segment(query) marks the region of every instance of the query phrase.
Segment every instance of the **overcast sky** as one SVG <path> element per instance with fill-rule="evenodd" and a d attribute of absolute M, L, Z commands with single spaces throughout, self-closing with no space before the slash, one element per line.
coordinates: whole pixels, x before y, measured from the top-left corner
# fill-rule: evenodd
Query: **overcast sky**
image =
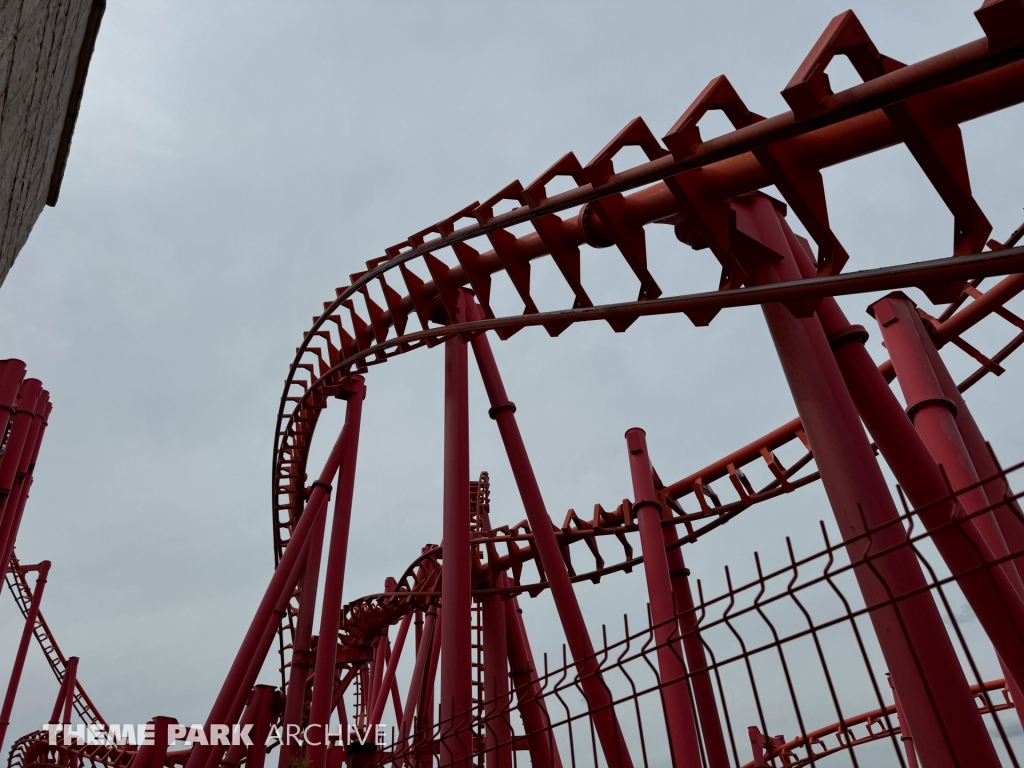
<path fill-rule="evenodd" d="M 141 722 L 159 713 L 202 723 L 269 578 L 271 567 L 271 450 L 282 383 L 302 334 L 337 286 L 390 245 L 518 178 L 527 183 L 569 149 L 585 162 L 629 120 L 641 114 L 660 137 L 712 77 L 725 72 L 751 109 L 768 116 L 788 109 L 779 93 L 829 20 L 847 6 L 830 0 L 694 3 L 431 3 L 109 2 L 96 46 L 58 207 L 45 211 L 0 292 L 0 355 L 21 358 L 50 391 L 54 406 L 17 550 L 23 562 L 54 561 L 42 610 L 65 654 L 82 656 L 79 677 L 108 722 Z M 556 340 L 533 328 L 494 348 L 552 515 L 559 523 L 570 506 L 588 518 L 596 502 L 610 508 L 631 494 L 623 431 L 644 426 L 656 465 L 666 481 L 679 479 L 796 415 L 759 309 L 725 310 L 708 328 L 694 329 L 683 316 L 642 319 L 623 335 L 602 324 L 572 328 Z M 442 353 L 426 349 L 370 370 L 345 599 L 380 590 L 385 576 L 400 574 L 424 543 L 440 541 Z M 904 147 L 897 147 L 824 172 L 833 227 L 851 255 L 850 270 L 950 255 L 952 219 Z M 811 547 L 817 519 L 830 516 L 820 486 L 751 512 L 686 551 L 690 568 L 716 586 L 724 563 L 748 574 L 754 548 L 772 563 L 784 559 L 786 533 Z M 855 9 L 882 53 L 909 63 L 979 37 L 974 0 L 859 3 Z M 1000 239 L 1021 223 L 1023 199 L 1019 107 L 963 126 L 973 188 Z M 1023 459 L 1020 357 L 971 391 L 969 399 L 987 436 L 1006 463 Z M 516 523 L 523 512 L 472 364 L 472 473 L 491 472 L 494 523 Z M 709 289 L 717 279 L 712 256 L 684 248 L 663 228 L 649 235 L 652 270 L 667 295 Z M 643 614 L 643 575 L 637 571 L 578 589 L 591 626 Z M 40 727 L 53 705 L 58 686 L 34 645 L 7 740 Z M 585 252 L 583 282 L 597 302 L 635 297 L 635 281 L 613 250 Z M 535 650 L 560 654 L 560 634 L 547 595 L 523 605 Z M 6 593 L 1 602 L 0 671 L 13 659 L 21 618 Z M 533 275 L 540 308 L 557 309 L 567 294 L 547 259 Z M 970 339 L 990 353 L 1011 334 L 992 319 Z M 336 434 L 342 410 L 334 405 L 323 417 L 314 455 Z M 853 321 L 870 325 L 864 296 L 842 301 Z M 945 355 L 960 377 L 971 368 L 953 349 Z M 521 311 L 501 285 L 495 303 L 507 311 Z M 840 68 L 836 87 L 853 84 Z M 263 677 L 276 680 L 276 658 Z"/>

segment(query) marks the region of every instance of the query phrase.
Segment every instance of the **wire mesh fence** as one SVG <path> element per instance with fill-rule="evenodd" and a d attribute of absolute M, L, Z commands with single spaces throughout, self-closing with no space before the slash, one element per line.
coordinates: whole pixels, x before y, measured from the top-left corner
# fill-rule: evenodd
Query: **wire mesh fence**
<path fill-rule="evenodd" d="M 923 669 L 931 652 L 911 628 L 923 606 L 933 605 L 960 664 L 947 677 L 960 679 L 1003 764 L 1018 766 L 1022 729 L 1001 663 L 962 587 L 982 577 L 995 585 L 1000 572 L 1019 584 L 1018 568 L 1024 569 L 1024 552 L 1010 549 L 999 555 L 978 551 L 974 566 L 952 570 L 935 546 L 936 539 L 995 521 L 995 512 L 1024 524 L 1024 520 L 1008 480 L 1024 467 L 1021 463 L 988 480 L 912 511 L 905 503 L 897 520 L 836 539 L 822 521 L 818 549 L 800 554 L 787 537 L 784 564 L 769 571 L 754 553 L 755 577 L 739 582 L 726 567 L 724 591 L 708 595 L 701 580 L 694 580 L 693 609 L 677 614 L 667 640 L 658 641 L 660 625 L 630 626 L 627 616 L 615 641 L 606 626 L 592 657 L 572 660 L 564 646 L 559 658 L 539 657 L 531 683 L 513 680 L 509 694 L 460 709 L 465 713 L 421 725 L 421 718 L 391 729 L 391 743 L 366 756 L 366 765 L 529 765 L 602 766 L 614 761 L 603 748 L 583 686 L 588 677 L 597 677 L 608 692 L 633 765 L 671 765 L 665 695 L 671 686 L 685 685 L 694 716 L 700 764 L 707 767 L 803 766 L 830 758 L 829 764 L 917 766 L 915 738 L 897 705 L 900 677 L 879 641 L 879 632 L 900 633 L 910 656 L 901 662 Z M 1007 491 L 987 507 L 968 514 L 963 505 L 948 502 L 996 479 Z M 687 665 L 683 679 L 662 679 L 657 654 L 667 648 Z M 893 568 L 906 568 L 909 555 L 921 577 L 894 579 Z M 939 509 L 951 510 L 946 520 L 924 526 L 920 517 Z M 931 691 L 924 698 L 936 712 L 942 709 L 939 692 Z M 712 747 L 720 731 L 727 762 Z"/>

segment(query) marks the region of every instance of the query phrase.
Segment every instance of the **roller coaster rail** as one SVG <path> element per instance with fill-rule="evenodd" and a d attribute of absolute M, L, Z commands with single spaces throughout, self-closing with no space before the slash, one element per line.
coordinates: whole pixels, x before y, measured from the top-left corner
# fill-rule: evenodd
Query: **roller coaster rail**
<path fill-rule="evenodd" d="M 1007 375 L 1006 361 L 1024 342 L 1024 321 L 1008 304 L 1024 290 L 1024 224 L 1000 242 L 972 190 L 960 125 L 1024 102 L 1024 1 L 986 0 L 974 14 L 985 36 L 913 64 L 882 55 L 852 10 L 834 17 L 781 93 L 791 110 L 768 118 L 752 113 L 725 75 L 714 78 L 660 139 L 638 116 L 585 165 L 570 151 L 527 185 L 519 180 L 386 248 L 323 303 L 289 365 L 275 425 L 271 490 L 275 571 L 208 714 L 206 726 L 251 725 L 262 738 L 249 749 L 202 740 L 190 745 L 49 745 L 44 731 L 25 735 L 12 747 L 9 768 L 264 768 L 268 732 L 282 768 L 477 766 L 671 765 L 675 768 L 759 768 L 808 765 L 842 754 L 853 764 L 935 768 L 1018 766 L 1015 738 L 1024 673 L 1024 517 L 1010 481 L 1023 465 L 1002 469 L 963 395 L 985 377 Z M 641 317 L 683 313 L 697 328 L 709 325 L 723 309 L 761 306 L 798 417 L 684 477 L 652 457 L 639 427 L 624 435 L 632 497 L 557 519 L 549 515 L 491 345 L 531 326 L 558 337 L 575 323 L 601 321 L 622 334 Z M 371 368 L 399 355 L 440 347 L 445 354 L 442 531 L 383 592 L 342 601 L 364 397 Z M 953 218 L 951 256 L 858 271 L 845 268 L 855 259 L 831 228 L 822 170 L 898 144 L 907 149 Z M 38 611 L 49 562 L 23 567 L 12 554 L 50 401 L 20 361 L 0 361 L 0 556 L 26 625 L 7 700 L 13 703 L 29 637 L 35 636 L 62 686 L 51 720 L 103 723 Z M 754 553 L 755 578 L 742 583 L 728 568 L 717 594 L 683 560 L 703 537 L 759 505 L 820 481 L 835 521 L 821 524 L 822 546 L 770 571 Z M 491 522 L 489 475 L 470 479 L 468 379 L 471 349 L 526 513 L 519 523 Z M 614 640 L 587 627 L 574 586 L 631 571 L 647 586 L 647 621 Z M 681 245 L 710 256 L 721 270 L 716 289 L 665 297 L 648 255 L 647 226 L 668 225 Z M 620 255 L 638 282 L 636 300 L 596 305 L 582 267 L 594 250 Z M 551 597 L 565 639 L 560 661 L 532 652 L 524 607 L 543 594 Z M 334 399 L 344 402 L 345 424 L 315 480 L 308 459 L 321 414 Z M 867 309 L 890 358 L 878 365 L 863 346 L 869 331 L 848 319 L 834 297 L 882 293 Z M 379 726 L 395 711 L 388 745 L 316 742 L 308 732 L 335 722 L 365 730 Z M 548 256 L 573 303 L 542 311 L 531 287 L 531 267 Z M 976 348 L 970 332 L 981 324 L 1012 326 L 1014 336 L 994 353 Z M 835 56 L 847 57 L 863 83 L 834 93 L 826 71 Z M 496 278 L 511 284 L 523 312 L 500 313 L 491 302 Z M 703 141 L 699 124 L 709 110 L 721 110 L 734 130 Z M 976 363 L 974 371 L 957 384 L 944 361 L 953 346 Z M 281 684 L 256 684 L 276 637 Z M 934 316 L 903 292 L 911 288 L 946 308 Z M 623 168 L 623 148 L 640 150 L 647 162 Z M 158 716 L 151 721 L 161 735 L 175 720 Z M 882 461 L 897 479 L 895 494 L 881 472 Z"/>

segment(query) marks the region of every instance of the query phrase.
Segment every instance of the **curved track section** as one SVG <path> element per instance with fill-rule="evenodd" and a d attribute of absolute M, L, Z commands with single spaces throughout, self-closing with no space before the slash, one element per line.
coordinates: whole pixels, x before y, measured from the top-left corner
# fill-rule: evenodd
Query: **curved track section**
<path fill-rule="evenodd" d="M 603 758 L 606 765 L 743 766 L 734 734 L 747 721 L 754 766 L 802 765 L 879 740 L 912 740 L 900 713 L 906 708 L 924 764 L 998 765 L 994 731 L 1011 750 L 999 713 L 1011 707 L 1024 676 L 1024 616 L 1016 583 L 1024 573 L 1024 514 L 960 395 L 984 376 L 1004 374 L 1003 362 L 1024 343 L 1024 321 L 1005 306 L 1024 289 L 1022 229 L 1000 243 L 971 191 L 959 124 L 1024 101 L 1024 13 L 1018 0 L 988 0 L 976 14 L 986 37 L 908 66 L 880 53 L 852 11 L 835 17 L 782 93 L 792 110 L 769 118 L 752 113 L 725 77 L 714 78 L 659 141 L 641 117 L 630 122 L 586 165 L 569 152 L 528 185 L 518 181 L 385 249 L 324 302 L 291 362 L 277 417 L 272 486 L 275 573 L 212 708 L 206 726 L 343 723 L 374 727 L 394 708 L 391 743 L 366 749 L 293 742 L 281 751 L 281 766 L 466 765 L 510 766 L 517 751 L 550 768 Z M 490 330 L 503 339 L 531 325 L 557 336 L 574 323 L 600 321 L 623 333 L 641 316 L 679 312 L 704 327 L 724 308 L 761 305 L 801 416 L 679 481 L 665 482 L 654 470 L 641 429 L 625 435 L 635 498 L 582 515 L 571 509 L 557 526 L 548 515 L 486 339 Z M 430 544 L 386 590 L 340 607 L 366 372 L 395 356 L 443 345 L 446 360 L 444 548 Z M 860 272 L 844 270 L 851 257 L 830 227 L 821 169 L 901 143 L 909 151 L 955 221 L 951 257 Z M 691 587 L 681 548 L 756 505 L 821 479 L 844 540 L 832 543 L 822 523 L 823 550 L 767 572 L 755 553 L 756 578 L 713 596 Z M 468 479 L 467 343 L 471 342 L 528 517 L 515 525 L 490 525 L 488 478 Z M 205 743 L 157 757 L 128 747 L 49 747 L 37 732 L 20 739 L 11 754 L 11 768 L 84 764 L 138 768 L 263 765 L 266 750 Z M 648 624 L 616 641 L 591 638 L 571 585 L 641 565 L 650 598 Z M 665 297 L 647 258 L 647 227 L 671 226 L 679 242 L 714 258 L 722 270 L 717 290 Z M 892 361 L 876 367 L 862 347 L 865 329 L 848 324 L 832 297 L 913 287 L 950 307 L 934 319 L 894 292 L 872 306 Z M 550 589 L 567 642 L 560 668 L 531 650 L 517 599 Z M 583 280 L 583 260 L 601 249 L 613 249 L 636 277 L 636 300 L 596 306 Z M 346 424 L 318 480 L 309 483 L 309 449 L 323 409 L 335 398 L 346 400 Z M 542 312 L 531 291 L 531 267 L 549 257 L 573 298 L 572 305 Z M 1018 329 L 1013 339 L 992 356 L 973 347 L 963 334 L 991 316 Z M 964 637 L 951 606 L 951 587 L 965 595 L 991 645 Z M 979 363 L 976 372 L 955 385 L 936 350 L 952 344 Z M 833 94 L 825 70 L 835 55 L 847 56 L 864 83 Z M 500 273 L 516 290 L 524 311 L 500 317 L 491 305 L 492 280 Z M 280 641 L 282 688 L 255 684 L 275 631 Z M 900 514 L 871 451 L 884 457 L 911 497 Z M 798 693 L 805 664 L 823 675 L 810 692 L 836 715 L 809 711 Z M 704 142 L 698 126 L 708 110 L 724 111 L 735 130 Z M 839 689 L 849 683 L 878 708 L 851 717 L 844 714 Z M 980 649 L 1004 665 L 1005 680 L 986 682 L 975 657 Z M 417 657 L 404 695 L 395 674 L 405 646 Z M 632 168 L 615 167 L 623 147 L 639 147 L 648 161 Z M 79 686 L 73 702 L 83 718 L 103 722 Z M 845 643 L 841 666 L 860 670 L 837 684 L 833 642 Z M 877 683 L 887 667 L 900 694 L 888 705 Z M 768 737 L 783 709 L 798 738 Z M 327 563 L 322 603 L 301 582 L 318 583 L 321 558 Z M 656 720 L 667 751 L 656 753 L 645 732 Z M 27 607 L 31 594 L 16 568 L 12 588 Z M 786 223 L 791 213 L 811 236 L 817 252 Z M 329 542 L 322 538 L 332 492 L 335 518 Z M 910 405 L 906 413 L 887 385 L 896 379 Z M 557 177 L 571 178 L 575 188 L 548 196 Z M 767 469 L 770 479 L 758 487 L 748 478 Z M 58 674 L 63 657 L 49 638 Z M 759 192 L 775 186 L 785 203 Z M 955 460 L 978 466 L 958 475 Z M 312 622 L 320 604 L 319 642 Z M 1006 276 L 983 291 L 984 278 Z"/>
<path fill-rule="evenodd" d="M 659 491 L 672 514 L 671 523 L 688 529 L 679 538 L 677 547 L 694 541 L 702 534 L 719 526 L 753 506 L 821 479 L 815 470 L 797 477 L 814 459 L 798 418 L 742 448 Z M 570 509 L 555 533 L 572 580 L 598 583 L 603 575 L 629 570 L 643 562 L 643 555 L 635 555 L 624 535 L 638 530 L 630 500 L 625 500 L 609 513 L 598 503 L 589 521 Z M 384 629 L 400 621 L 409 611 L 420 609 L 437 598 L 443 547 L 428 545 L 395 582 L 392 591 L 364 596 L 344 606 L 340 643 L 349 648 L 371 645 Z M 529 524 L 525 519 L 512 526 L 502 526 L 474 535 L 474 597 L 528 593 L 534 597 L 548 586 L 538 573 L 530 583 L 522 583 L 523 565 L 536 559 Z M 970 304 L 943 321 L 933 319 L 936 341 L 968 346 L 958 335 L 992 314 L 1022 329 L 996 356 L 979 360 L 979 368 L 958 386 L 964 392 L 986 374 L 1002 375 L 993 363 L 1005 361 L 1024 341 L 1024 322 L 999 304 Z M 756 490 L 742 468 L 762 461 L 775 478 Z M 579 573 L 573 565 L 570 546 L 580 541 L 586 544 L 594 566 Z M 608 565 L 598 543 L 605 536 L 615 536 L 621 548 L 621 561 Z M 792 442 L 808 450 L 787 468 L 774 453 Z M 1015 274 L 1000 281 L 994 295 L 1016 292 L 1024 286 L 1024 277 Z M 711 483 L 727 479 L 735 498 L 723 500 Z M 686 513 L 677 501 L 691 495 L 699 509 Z M 497 587 L 496 576 L 509 570 L 514 578 L 510 586 Z M 879 369 L 891 379 L 893 366 L 887 361 Z M 1015 244 L 1023 232 L 1018 228 L 1007 242 Z M 973 286 L 975 301 L 986 295 Z M 969 354 L 980 354 L 970 346 Z"/>
<path fill-rule="evenodd" d="M 516 180 L 482 203 L 475 202 L 386 250 L 335 292 L 302 340 L 285 382 L 275 439 L 273 491 L 275 562 L 279 560 L 305 505 L 308 449 L 321 411 L 341 390 L 344 377 L 413 350 L 436 346 L 455 333 L 469 335 L 492 329 L 504 338 L 526 326 L 541 325 L 554 336 L 575 322 L 607 321 L 616 332 L 625 331 L 638 316 L 682 311 L 697 325 L 707 325 L 722 308 L 778 301 L 813 303 L 826 296 L 960 281 L 1017 271 L 1024 267 L 1024 252 L 1013 248 L 1020 231 L 1004 243 L 989 241 L 994 252 L 981 254 L 991 229 L 969 191 L 953 189 L 955 158 L 929 155 L 935 137 L 966 121 L 1024 99 L 1024 66 L 1019 49 L 993 50 L 979 41 L 912 65 L 887 64 L 885 72 L 857 63 L 866 82 L 839 94 L 822 94 L 813 110 L 795 97 L 813 76 L 801 69 L 784 92 L 794 111 L 766 119 L 749 112 L 724 76 L 713 80 L 659 143 L 641 118 L 634 120 L 585 166 L 570 152 L 527 186 Z M 815 186 L 821 168 L 904 142 L 966 231 L 953 245 L 958 258 L 861 273 L 841 274 L 846 252 L 828 227 L 824 192 Z M 745 274 L 731 251 L 724 221 L 729 199 L 774 183 L 819 245 L 818 280 L 803 280 L 790 286 L 744 287 Z M 721 461 L 667 486 L 666 496 L 674 501 L 691 494 L 699 509 L 689 513 L 674 505 L 678 524 L 718 526 L 752 504 L 812 481 L 816 474 L 793 477 L 811 461 L 810 452 L 786 469 L 774 452 L 797 439 L 809 447 L 797 419 Z M 670 224 L 683 244 L 710 251 L 723 267 L 720 291 L 665 299 L 647 265 L 645 226 Z M 597 537 L 636 530 L 627 501 L 610 513 L 598 506 L 589 520 L 570 510 L 558 534 L 570 569 L 568 544 L 586 541 L 595 566 L 572 576 L 580 580 L 631 568 L 636 561 L 627 549 L 619 562 L 609 567 L 596 547 Z M 595 308 L 581 281 L 581 260 L 588 249 L 615 248 L 638 278 L 638 300 Z M 530 293 L 531 261 L 549 256 L 576 298 L 572 308 L 541 313 Z M 532 556 L 529 529 L 521 524 L 497 531 L 481 546 L 504 550 L 497 561 L 515 569 L 514 591 L 537 592 L 544 584 L 520 585 L 517 569 Z M 960 334 L 1022 289 L 1019 278 L 1006 278 L 992 301 L 973 301 L 952 325 L 937 331 L 936 342 L 963 345 Z M 505 272 L 525 305 L 521 315 L 496 318 L 488 302 L 494 273 Z M 737 130 L 703 143 L 698 123 L 709 108 L 723 110 Z M 471 289 L 484 310 L 483 320 L 455 322 L 458 289 Z M 614 157 L 624 146 L 640 146 L 650 161 L 615 173 Z M 750 461 L 763 461 L 776 479 L 755 491 L 741 469 Z M 549 197 L 544 188 L 557 176 L 572 177 L 577 189 Z M 1018 344 L 982 361 L 977 377 L 1001 370 L 999 364 Z M 738 499 L 723 505 L 710 483 L 727 478 Z M 529 221 L 535 233 L 516 238 L 506 228 Z M 294 600 L 282 631 L 290 633 L 297 604 Z M 414 575 L 408 571 L 399 581 L 406 592 Z M 860 25 L 844 13 L 842 23 L 856 30 Z M 684 541 L 693 541 L 704 527 L 688 531 Z M 413 569 L 440 553 L 424 553 Z M 520 206 L 496 215 L 495 208 L 510 204 Z M 414 316 L 421 330 L 408 329 Z"/>

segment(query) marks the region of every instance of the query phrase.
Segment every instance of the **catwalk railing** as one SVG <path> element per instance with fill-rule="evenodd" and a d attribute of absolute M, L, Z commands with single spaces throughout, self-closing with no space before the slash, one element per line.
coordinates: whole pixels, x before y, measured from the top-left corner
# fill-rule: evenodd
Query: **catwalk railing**
<path fill-rule="evenodd" d="M 871 613 L 894 609 L 898 615 L 908 601 L 925 591 L 935 599 L 956 646 L 978 707 L 1005 763 L 1017 766 L 1024 743 L 1012 743 L 1019 726 L 1008 721 L 1014 706 L 992 649 L 930 540 L 918 518 L 927 508 L 911 510 L 904 504 L 898 544 L 878 546 L 878 539 L 891 540 L 891 525 L 837 542 L 825 523 L 820 524 L 820 549 L 802 556 L 787 536 L 784 565 L 768 570 L 757 552 L 753 555 L 754 577 L 740 582 L 726 566 L 723 591 L 712 597 L 699 579 L 693 614 L 677 616 L 670 643 L 658 643 L 655 626 L 648 621 L 637 631 L 624 615 L 621 639 L 611 642 L 606 627 L 594 656 L 598 676 L 613 697 L 615 710 L 627 736 L 634 764 L 667 765 L 668 749 L 660 698 L 666 687 L 679 681 L 659 678 L 657 650 L 667 645 L 675 651 L 697 637 L 709 661 L 703 671 L 691 667 L 685 677 L 693 698 L 696 677 L 710 675 L 732 766 L 803 766 L 838 752 L 847 752 L 854 765 L 908 765 L 904 740 L 913 736 L 901 728 L 882 656 L 870 626 Z M 443 719 L 424 729 L 416 722 L 393 725 L 390 744 L 374 754 L 372 765 L 431 765 L 439 754 L 443 766 L 453 740 L 464 740 L 476 764 L 482 756 L 505 751 L 506 765 L 533 764 L 526 757 L 530 740 L 541 736 L 567 766 L 599 764 L 592 714 L 582 694 L 582 678 L 563 647 L 561 658 L 550 660 L 546 653 L 537 671 L 539 694 L 485 702 L 480 710 L 492 713 L 469 724 Z M 926 573 L 926 584 L 917 590 L 896 594 L 886 586 L 888 598 L 866 606 L 855 582 L 866 577 L 886 583 L 881 560 L 901 548 L 910 547 Z M 551 726 L 524 732 L 523 703 L 542 703 Z M 1016 494 L 970 516 L 961 508 L 946 524 L 950 529 L 1008 504 L 1020 515 Z M 1024 552 L 1012 552 L 959 577 L 1009 566 Z M 1003 479 L 1024 473 L 1024 462 L 1005 471 Z M 934 503 L 937 508 L 971 488 Z M 692 631 L 678 630 L 689 623 Z"/>

